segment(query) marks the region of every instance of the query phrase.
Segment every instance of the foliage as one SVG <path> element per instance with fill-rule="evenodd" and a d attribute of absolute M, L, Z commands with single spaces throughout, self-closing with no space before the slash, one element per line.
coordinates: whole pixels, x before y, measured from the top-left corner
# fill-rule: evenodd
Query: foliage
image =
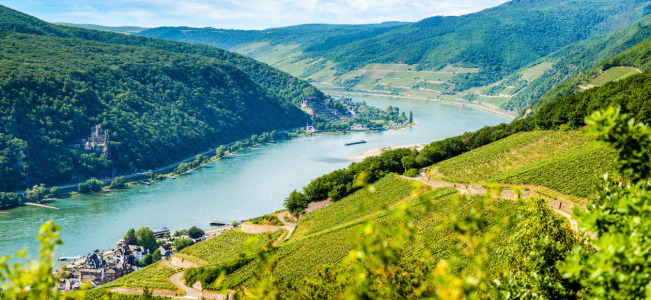
<path fill-rule="evenodd" d="M 651 130 L 645 125 L 611 107 L 603 111 L 593 113 L 586 121 L 589 125 L 587 133 L 597 136 L 598 141 L 612 146 L 618 151 L 620 176 L 604 176 L 604 180 L 599 187 L 599 194 L 593 201 L 593 205 L 587 207 L 586 211 L 575 211 L 581 221 L 582 230 L 592 233 L 593 238 L 590 243 L 583 244 L 575 249 L 567 260 L 563 271 L 567 277 L 579 281 L 585 290 L 582 294 L 585 299 L 625 298 L 638 299 L 648 297 L 651 292 L 647 270 L 651 267 L 650 255 L 651 241 L 647 233 L 651 231 L 651 221 L 649 207 L 649 194 L 651 190 L 648 155 L 651 151 Z"/>
<path fill-rule="evenodd" d="M 520 299 L 574 299 L 581 286 L 573 280 L 564 279 L 559 263 L 569 255 L 573 248 L 581 242 L 563 217 L 555 215 L 544 199 L 534 198 L 527 201 L 522 208 L 521 221 L 517 226 L 517 230 L 509 239 L 504 247 L 497 252 L 503 253 L 504 270 L 497 282 L 497 290 L 502 298 L 514 297 Z"/>
<path fill-rule="evenodd" d="M 104 184 L 102 181 L 95 179 L 90 179 L 85 182 L 81 183 L 78 184 L 78 192 L 81 193 L 88 193 L 97 192 L 101 191 Z"/>
<path fill-rule="evenodd" d="M 47 194 L 47 190 L 43 184 L 40 185 L 34 185 L 32 189 L 27 189 L 25 193 L 25 197 L 28 201 L 37 202 L 38 202 L 45 198 L 46 194 Z"/>
<path fill-rule="evenodd" d="M 306 69 L 301 76 L 308 76 L 322 69 L 333 68 L 322 61 L 331 61 L 338 71 L 358 70 L 372 63 L 395 63 L 415 65 L 420 70 L 437 70 L 449 64 L 481 68 L 478 73 L 460 74 L 454 77 L 453 82 L 457 90 L 465 90 L 471 87 L 487 85 L 505 77 L 517 70 L 568 45 L 610 32 L 622 26 L 630 24 L 648 13 L 646 1 L 635 2 L 607 1 L 513 1 L 475 13 L 451 17 L 434 16 L 411 24 L 396 24 L 403 26 L 353 25 L 305 25 L 254 31 L 228 30 L 209 28 L 168 27 L 152 29 L 137 33 L 141 35 L 210 45 L 227 49 L 243 49 L 256 43 L 299 45 L 290 55 L 299 53 L 297 60 L 321 60 L 311 66 L 317 70 Z"/>
<path fill-rule="evenodd" d="M 417 168 L 412 168 L 405 171 L 404 176 L 414 178 L 419 177 L 420 175 Z"/>
<path fill-rule="evenodd" d="M 11 207 L 19 204 L 23 202 L 23 198 L 18 195 L 18 194 L 14 193 L 10 193 L 0 192 L 0 207 Z"/>
<path fill-rule="evenodd" d="M 283 226 L 283 224 L 278 218 L 276 214 L 268 214 L 261 217 L 251 220 L 251 223 L 257 225 L 266 225 L 279 226 Z"/>
<path fill-rule="evenodd" d="M 120 176 L 118 177 L 117 177 L 110 183 L 108 187 L 111 189 L 124 189 L 126 186 L 126 179 L 124 176 Z"/>
<path fill-rule="evenodd" d="M 54 288 L 58 281 L 54 277 L 50 271 L 54 263 L 54 248 L 63 243 L 59 238 L 59 226 L 54 225 L 52 221 L 48 221 L 41 225 L 37 238 L 40 246 L 38 261 L 31 262 L 29 265 L 24 265 L 19 262 L 17 262 L 12 265 L 8 262 L 11 257 L 5 256 L 0 258 L 0 297 L 3 299 L 62 299 L 62 293 Z M 16 254 L 16 259 L 23 259 L 28 258 L 26 248 Z"/>
<path fill-rule="evenodd" d="M 199 228 L 195 226 L 192 226 L 188 231 L 188 236 L 193 239 L 196 239 L 201 237 L 205 235 L 204 231 Z"/>
<path fill-rule="evenodd" d="M 614 82 L 557 100 L 540 108 L 536 115 L 536 125 L 543 128 L 556 129 L 562 124 L 567 124 L 571 127 L 576 128 L 584 126 L 584 118 L 595 111 L 607 108 L 609 106 L 620 106 L 623 113 L 630 113 L 639 121 L 647 123 L 651 121 L 651 101 L 647 101 L 647 96 L 651 91 L 651 76 L 647 74 L 641 74 L 630 77 L 626 79 Z"/>
<path fill-rule="evenodd" d="M 194 242 L 190 239 L 182 238 L 178 238 L 174 240 L 174 244 L 173 244 L 176 251 L 180 251 L 187 247 L 188 247 L 194 244 Z"/>
<path fill-rule="evenodd" d="M 137 242 L 136 233 L 135 229 L 131 228 L 129 229 L 128 229 L 123 238 L 125 242 L 125 244 L 130 245 L 135 245 Z"/>
<path fill-rule="evenodd" d="M 152 253 L 157 247 L 156 239 L 153 231 L 148 227 L 141 227 L 135 233 L 137 245 L 142 246 L 148 253 Z"/>
<path fill-rule="evenodd" d="M 22 14 L 5 7 L 0 7 L 1 48 L 0 117 L 4 125 L 0 131 L 0 191 L 13 190 L 35 182 L 54 184 L 110 175 L 113 170 L 123 174 L 167 165 L 214 146 L 275 129 L 301 126 L 309 118 L 297 107 L 304 96 L 325 97 L 305 82 L 245 57 L 214 48 L 52 25 Z M 90 127 L 98 124 L 109 131 L 108 152 L 88 152 L 77 146 L 81 139 L 88 139 Z"/>

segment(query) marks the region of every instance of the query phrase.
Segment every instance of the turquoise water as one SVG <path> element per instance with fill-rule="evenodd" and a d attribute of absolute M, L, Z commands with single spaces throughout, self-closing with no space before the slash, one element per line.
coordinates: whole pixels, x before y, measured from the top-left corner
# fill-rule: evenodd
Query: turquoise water
<path fill-rule="evenodd" d="M 372 148 L 427 143 L 478 129 L 487 126 L 509 121 L 485 112 L 461 107 L 431 103 L 373 98 L 355 98 L 369 104 L 384 108 L 389 105 L 397 106 L 408 114 L 411 109 L 418 125 L 401 130 L 309 136 L 256 147 L 215 162 L 186 176 L 164 181 L 148 186 L 140 186 L 125 190 L 113 191 L 108 194 L 85 195 L 52 202 L 59 210 L 34 207 L 22 207 L 10 210 L 10 214 L 0 213 L 0 256 L 14 253 L 24 247 L 28 247 L 31 253 L 35 253 L 37 243 L 35 239 L 39 225 L 50 219 L 62 226 L 61 235 L 65 245 L 58 247 L 57 256 L 71 256 L 84 255 L 93 250 L 112 247 L 127 229 L 147 226 L 153 229 L 166 225 L 171 231 L 197 226 L 209 229 L 209 222 L 217 220 L 227 222 L 260 216 L 283 208 L 283 200 L 293 189 L 300 189 L 312 179 L 329 172 L 348 166 L 355 157 Z M 362 139 L 368 143 L 346 147 L 342 144 Z"/>

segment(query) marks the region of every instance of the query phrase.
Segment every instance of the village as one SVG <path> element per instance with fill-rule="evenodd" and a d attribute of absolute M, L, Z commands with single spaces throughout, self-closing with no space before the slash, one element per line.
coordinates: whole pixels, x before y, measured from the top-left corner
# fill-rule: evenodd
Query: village
<path fill-rule="evenodd" d="M 176 231 L 173 238 L 168 228 L 164 227 L 153 231 L 158 246 L 152 254 L 142 246 L 132 244 L 131 240 L 120 239 L 116 248 L 105 250 L 97 250 L 83 257 L 60 257 L 59 261 L 74 260 L 56 268 L 52 272 L 60 279 L 56 289 L 64 291 L 71 291 L 79 289 L 84 285 L 90 288 L 101 286 L 140 269 L 146 266 L 145 261 L 150 264 L 159 260 L 165 260 L 177 252 L 178 245 L 190 245 L 204 241 L 232 229 L 238 225 L 235 224 L 201 232 L 201 236 L 193 238 L 188 235 L 182 235 Z M 156 258 L 152 261 L 147 261 L 148 254 Z M 176 242 L 178 239 L 182 243 Z"/>

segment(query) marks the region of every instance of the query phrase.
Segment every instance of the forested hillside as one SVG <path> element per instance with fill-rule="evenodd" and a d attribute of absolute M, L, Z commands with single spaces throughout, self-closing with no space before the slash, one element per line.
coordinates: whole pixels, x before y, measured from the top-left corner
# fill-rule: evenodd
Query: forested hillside
<path fill-rule="evenodd" d="M 0 191 L 17 189 L 37 183 L 57 184 L 163 166 L 219 144 L 233 141 L 266 131 L 291 128 L 303 125 L 310 118 L 296 106 L 303 96 L 324 97 L 320 92 L 306 83 L 254 60 L 221 50 L 207 47 L 52 25 L 4 7 L 0 7 L 0 159 Z M 86 149 L 82 141 L 91 138 L 91 126 L 101 125 L 100 135 L 108 129 L 108 142 Z"/>
<path fill-rule="evenodd" d="M 537 110 L 544 105 L 562 97 L 601 85 L 611 81 L 621 80 L 629 76 L 643 72 L 647 73 L 651 71 L 651 56 L 649 55 L 651 51 L 651 17 L 646 17 L 638 23 L 625 32 L 626 36 L 624 45 L 628 46 L 628 49 L 614 56 L 609 57 L 594 63 L 592 68 L 582 70 L 574 76 L 557 84 L 538 99 L 531 104 L 532 109 Z M 591 62 L 593 61 L 583 56 L 585 62 Z M 627 45 L 636 41 L 634 46 Z"/>
<path fill-rule="evenodd" d="M 621 27 L 628 26 L 649 13 L 649 1 L 611 1 L 520 0 L 508 2 L 499 6 L 479 12 L 458 17 L 432 17 L 413 24 L 392 24 L 397 26 L 389 28 L 370 25 L 309 25 L 254 31 L 225 30 L 208 28 L 166 27 L 142 31 L 138 35 L 212 45 L 236 51 L 266 62 L 302 78 L 308 79 L 320 88 L 395 95 L 421 99 L 466 100 L 477 101 L 516 111 L 525 108 L 532 99 L 537 99 L 555 84 L 591 67 L 598 61 L 621 51 L 649 37 L 646 22 L 608 39 L 604 37 Z"/>

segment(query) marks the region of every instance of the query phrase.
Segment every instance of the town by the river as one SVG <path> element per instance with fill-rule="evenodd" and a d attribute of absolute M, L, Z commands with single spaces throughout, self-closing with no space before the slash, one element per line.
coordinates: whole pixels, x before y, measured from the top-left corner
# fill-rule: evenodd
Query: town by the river
<path fill-rule="evenodd" d="M 166 180 L 149 186 L 143 185 L 124 190 L 115 190 L 105 194 L 82 195 L 48 203 L 60 210 L 37 207 L 19 207 L 0 213 L 0 256 L 14 253 L 26 246 L 31 253 L 36 253 L 37 245 L 35 237 L 41 224 L 48 220 L 52 220 L 63 228 L 59 231 L 65 244 L 57 248 L 57 256 L 73 256 L 84 255 L 94 250 L 113 247 L 129 228 L 149 227 L 153 229 L 166 226 L 172 231 L 196 226 L 209 229 L 209 222 L 217 220 L 229 223 L 235 220 L 244 220 L 260 216 L 283 208 L 283 201 L 292 190 L 300 189 L 317 176 L 348 166 L 357 156 L 373 148 L 427 143 L 508 121 L 503 118 L 480 110 L 431 102 L 422 102 L 376 98 L 354 98 L 353 101 L 365 101 L 370 105 L 385 108 L 389 105 L 396 106 L 406 113 L 412 112 L 417 125 L 406 129 L 375 132 L 357 132 L 342 134 L 311 135 L 248 149 L 212 163 L 186 176 L 181 176 L 174 180 Z M 349 146 L 343 144 L 365 139 L 366 143 Z"/>

